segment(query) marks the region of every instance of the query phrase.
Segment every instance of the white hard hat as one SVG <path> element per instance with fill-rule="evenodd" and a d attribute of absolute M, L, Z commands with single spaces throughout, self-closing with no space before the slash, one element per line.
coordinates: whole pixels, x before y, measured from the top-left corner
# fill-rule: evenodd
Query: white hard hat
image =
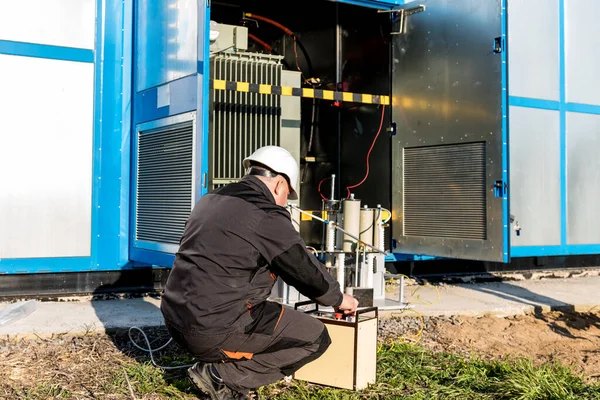
<path fill-rule="evenodd" d="M 298 164 L 290 152 L 283 148 L 278 146 L 265 146 L 258 149 L 248 157 L 243 160 L 243 165 L 245 169 L 249 168 L 252 161 L 259 163 L 279 174 L 287 176 L 291 189 L 290 195 L 287 197 L 291 200 L 295 200 L 298 199 L 296 188 L 298 178 L 299 170 Z"/>

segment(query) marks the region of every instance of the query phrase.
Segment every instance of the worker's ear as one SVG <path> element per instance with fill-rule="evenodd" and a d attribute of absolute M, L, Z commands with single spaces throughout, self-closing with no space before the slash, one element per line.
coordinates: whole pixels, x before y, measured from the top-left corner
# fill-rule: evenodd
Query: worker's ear
<path fill-rule="evenodd" d="M 283 192 L 284 194 L 287 189 L 287 185 L 288 186 L 287 182 L 284 178 L 280 176 L 277 181 L 277 183 L 275 187 L 275 193 L 278 195 L 282 194 Z"/>

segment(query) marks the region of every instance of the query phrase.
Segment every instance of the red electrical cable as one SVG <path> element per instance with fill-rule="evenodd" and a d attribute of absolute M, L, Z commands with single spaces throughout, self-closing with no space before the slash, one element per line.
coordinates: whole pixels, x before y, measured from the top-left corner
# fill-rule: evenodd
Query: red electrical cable
<path fill-rule="evenodd" d="M 297 44 L 296 36 L 293 31 L 288 28 L 280 23 L 269 18 L 259 15 L 251 13 L 246 13 L 243 15 L 247 18 L 250 18 L 262 21 L 272 25 L 280 29 L 287 35 L 293 38 L 294 41 L 293 48 L 295 56 L 296 66 L 298 70 L 302 74 L 299 64 L 299 60 L 298 56 L 296 42 Z M 307 80 L 303 78 L 304 82 Z"/>
<path fill-rule="evenodd" d="M 319 182 L 318 186 L 318 190 L 319 194 L 322 198 L 324 200 L 328 200 L 321 192 L 321 187 L 322 183 L 326 181 L 326 180 L 332 178 L 330 177 L 325 177 Z"/>
<path fill-rule="evenodd" d="M 281 24 L 273 20 L 263 16 L 255 14 L 249 13 L 245 13 L 245 17 L 263 21 L 277 27 L 283 31 L 289 36 L 295 36 L 293 32 L 288 28 Z"/>
<path fill-rule="evenodd" d="M 370 148 L 367 154 L 366 161 L 366 173 L 363 179 L 357 184 L 350 186 L 346 186 L 347 192 L 347 198 L 351 197 L 350 196 L 350 189 L 355 188 L 359 186 L 366 181 L 369 175 L 370 169 L 369 161 L 370 155 L 379 136 L 381 132 L 383 125 L 384 118 L 385 112 L 385 106 L 382 106 L 382 110 L 380 124 L 378 131 L 374 138 Z"/>
<path fill-rule="evenodd" d="M 270 52 L 274 49 L 268 44 L 262 40 L 258 38 L 254 35 L 250 33 L 248 33 L 248 37 L 255 42 L 260 45 L 266 50 Z"/>

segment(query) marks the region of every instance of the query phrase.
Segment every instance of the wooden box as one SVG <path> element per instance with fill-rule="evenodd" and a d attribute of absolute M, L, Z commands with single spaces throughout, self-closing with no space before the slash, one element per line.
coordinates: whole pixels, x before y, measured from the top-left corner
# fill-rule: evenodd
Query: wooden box
<path fill-rule="evenodd" d="M 357 310 L 354 321 L 336 320 L 333 313 L 320 312 L 317 305 L 315 310 L 308 311 L 325 324 L 332 341 L 331 345 L 321 357 L 305 365 L 294 374 L 294 379 L 302 380 L 313 383 L 352 390 L 360 390 L 376 382 L 377 347 L 378 329 L 378 307 L 365 308 Z M 310 301 L 296 303 L 295 308 L 299 306 L 315 303 Z M 364 314 L 374 314 L 369 316 Z"/>

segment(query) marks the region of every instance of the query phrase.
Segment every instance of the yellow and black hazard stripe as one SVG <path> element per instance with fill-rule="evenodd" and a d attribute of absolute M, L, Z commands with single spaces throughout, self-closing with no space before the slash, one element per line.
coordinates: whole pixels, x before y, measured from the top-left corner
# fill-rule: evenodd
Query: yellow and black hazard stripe
<path fill-rule="evenodd" d="M 211 87 L 216 90 L 223 90 L 262 94 L 267 94 L 308 98 L 369 104 L 373 104 L 390 105 L 390 96 L 382 95 L 365 94 L 316 89 L 312 88 L 303 88 L 287 86 L 279 86 L 236 81 L 216 80 L 211 80 Z"/>

